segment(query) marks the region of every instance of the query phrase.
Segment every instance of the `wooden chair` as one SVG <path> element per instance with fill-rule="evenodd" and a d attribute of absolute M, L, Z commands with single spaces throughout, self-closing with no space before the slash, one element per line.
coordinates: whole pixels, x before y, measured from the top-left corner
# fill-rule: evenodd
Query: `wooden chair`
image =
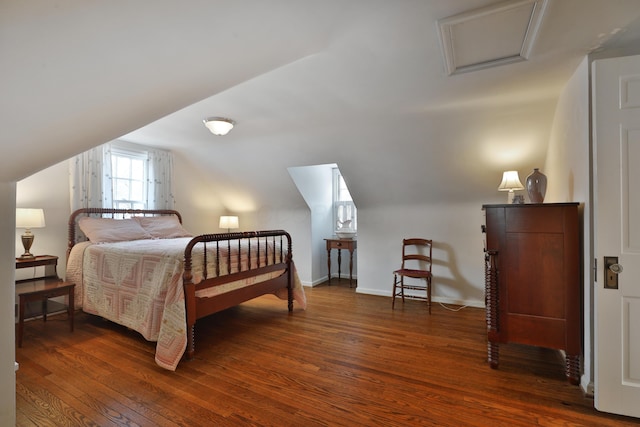
<path fill-rule="evenodd" d="M 402 265 L 400 269 L 394 271 L 394 279 L 392 297 L 392 309 L 395 309 L 395 297 L 402 297 L 403 304 L 406 298 L 427 300 L 429 314 L 431 314 L 432 250 L 432 240 L 417 238 L 410 238 L 408 239 L 403 239 L 402 258 Z M 415 291 L 405 294 L 405 290 Z M 406 278 L 413 279 L 405 282 Z M 425 295 L 421 295 L 420 292 L 425 292 Z"/>

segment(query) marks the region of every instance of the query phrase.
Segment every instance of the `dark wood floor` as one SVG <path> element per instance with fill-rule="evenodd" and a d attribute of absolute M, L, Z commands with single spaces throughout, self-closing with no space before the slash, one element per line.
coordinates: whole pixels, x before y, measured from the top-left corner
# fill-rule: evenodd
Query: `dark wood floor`
<path fill-rule="evenodd" d="M 423 302 L 411 301 L 392 312 L 390 298 L 356 294 L 344 279 L 340 284 L 307 289 L 308 310 L 286 314 L 286 303 L 269 295 L 215 315 L 198 325 L 196 359 L 179 365 L 176 372 L 167 372 L 154 365 L 154 345 L 143 340 L 137 333 L 79 312 L 74 333 L 69 333 L 65 315 L 49 318 L 48 322 L 32 321 L 25 326 L 24 346 L 17 350 L 17 426 L 225 426 L 229 425 L 314 426 L 416 426 L 621 426 L 640 425 L 640 420 L 597 413 L 590 398 L 584 398 L 579 388 L 564 381 L 562 360 L 555 351 L 518 345 L 502 345 L 499 371 L 487 367 L 484 310 L 470 307 L 454 313 L 436 304 L 430 317 Z"/>

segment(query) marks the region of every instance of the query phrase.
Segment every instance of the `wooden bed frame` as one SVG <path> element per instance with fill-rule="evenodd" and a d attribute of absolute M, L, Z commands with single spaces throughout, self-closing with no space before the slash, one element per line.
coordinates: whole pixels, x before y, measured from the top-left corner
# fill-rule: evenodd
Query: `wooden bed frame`
<path fill-rule="evenodd" d="M 283 289 L 287 289 L 288 312 L 293 312 L 293 269 L 291 236 L 283 230 L 262 231 L 242 232 L 198 235 L 192 238 L 186 246 L 184 252 L 184 261 L 183 284 L 185 297 L 187 342 L 186 354 L 188 359 L 192 359 L 195 352 L 195 325 L 197 320 L 254 298 Z M 174 210 L 148 210 L 126 209 L 85 208 L 77 210 L 70 215 L 68 225 L 68 238 L 67 261 L 72 248 L 76 243 L 87 240 L 79 229 L 77 220 L 84 216 L 119 219 L 137 216 L 175 215 L 182 222 L 181 214 Z M 279 258 L 274 252 L 270 265 L 258 266 L 249 265 L 248 269 L 227 275 L 219 276 L 221 265 L 226 265 L 227 271 L 231 271 L 231 256 L 220 259 L 220 245 L 230 249 L 232 245 L 239 245 L 244 241 L 248 246 L 248 251 L 255 251 L 257 258 L 267 264 L 266 244 L 270 240 L 274 243 L 279 243 L 280 251 Z M 215 275 L 204 268 L 204 278 L 197 284 L 193 283 L 192 270 L 192 250 L 199 243 L 206 245 L 215 245 L 217 262 Z M 196 291 L 283 269 L 284 273 L 272 279 L 210 297 L 196 297 Z M 236 267 L 240 271 L 240 264 Z"/>

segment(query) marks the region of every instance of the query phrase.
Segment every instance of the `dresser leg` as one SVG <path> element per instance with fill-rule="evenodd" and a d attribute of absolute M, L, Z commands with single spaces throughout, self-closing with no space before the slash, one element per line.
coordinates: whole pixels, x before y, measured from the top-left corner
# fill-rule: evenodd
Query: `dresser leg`
<path fill-rule="evenodd" d="M 488 360 L 489 364 L 492 369 L 496 369 L 498 368 L 499 360 L 499 344 L 491 342 L 488 342 Z"/>
<path fill-rule="evenodd" d="M 565 373 L 568 380 L 572 385 L 579 385 L 580 379 L 580 357 L 577 355 L 566 355 L 565 364 Z"/>

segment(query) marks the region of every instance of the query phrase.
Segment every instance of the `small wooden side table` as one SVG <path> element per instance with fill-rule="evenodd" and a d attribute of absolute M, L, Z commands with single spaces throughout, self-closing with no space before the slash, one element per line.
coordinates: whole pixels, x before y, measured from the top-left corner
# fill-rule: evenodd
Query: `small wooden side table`
<path fill-rule="evenodd" d="M 22 340 L 24 328 L 24 320 L 42 315 L 44 321 L 46 322 L 48 311 L 48 299 L 67 295 L 68 299 L 67 311 L 70 324 L 70 331 L 73 332 L 74 328 L 74 294 L 75 284 L 70 284 L 62 281 L 56 278 L 52 279 L 38 279 L 16 283 L 16 293 L 19 297 L 18 331 L 17 335 L 18 347 L 22 347 Z M 41 301 L 42 305 L 40 310 L 35 310 L 27 314 L 27 309 L 29 302 Z"/>
<path fill-rule="evenodd" d="M 331 249 L 338 249 L 338 277 L 340 280 L 341 270 L 341 250 L 344 249 L 348 250 L 350 254 L 350 262 L 349 266 L 350 270 L 349 286 L 352 287 L 353 277 L 352 278 L 353 266 L 353 254 L 357 247 L 357 239 L 335 239 L 331 238 L 326 240 L 327 255 L 328 259 L 327 263 L 328 267 L 328 282 L 330 286 L 331 280 Z"/>
<path fill-rule="evenodd" d="M 21 269 L 33 267 L 38 267 L 42 266 L 45 268 L 44 275 L 37 278 L 58 278 L 57 271 L 57 265 L 58 257 L 50 255 L 40 255 L 33 258 L 16 258 L 16 269 Z M 33 280 L 33 279 L 20 280 L 22 281 Z"/>
<path fill-rule="evenodd" d="M 40 316 L 46 321 L 48 313 L 55 311 L 62 311 L 65 306 L 54 301 L 48 302 L 50 298 L 68 296 L 68 304 L 66 308 L 69 317 L 71 333 L 74 328 L 74 294 L 75 284 L 70 284 L 62 281 L 57 274 L 57 266 L 58 256 L 44 255 L 32 258 L 16 258 L 16 269 L 21 269 L 33 267 L 45 267 L 43 275 L 15 282 L 15 294 L 19 297 L 18 310 L 18 330 L 17 335 L 18 347 L 21 347 L 24 328 L 24 320 Z M 42 302 L 39 308 L 33 309 L 33 302 Z"/>

